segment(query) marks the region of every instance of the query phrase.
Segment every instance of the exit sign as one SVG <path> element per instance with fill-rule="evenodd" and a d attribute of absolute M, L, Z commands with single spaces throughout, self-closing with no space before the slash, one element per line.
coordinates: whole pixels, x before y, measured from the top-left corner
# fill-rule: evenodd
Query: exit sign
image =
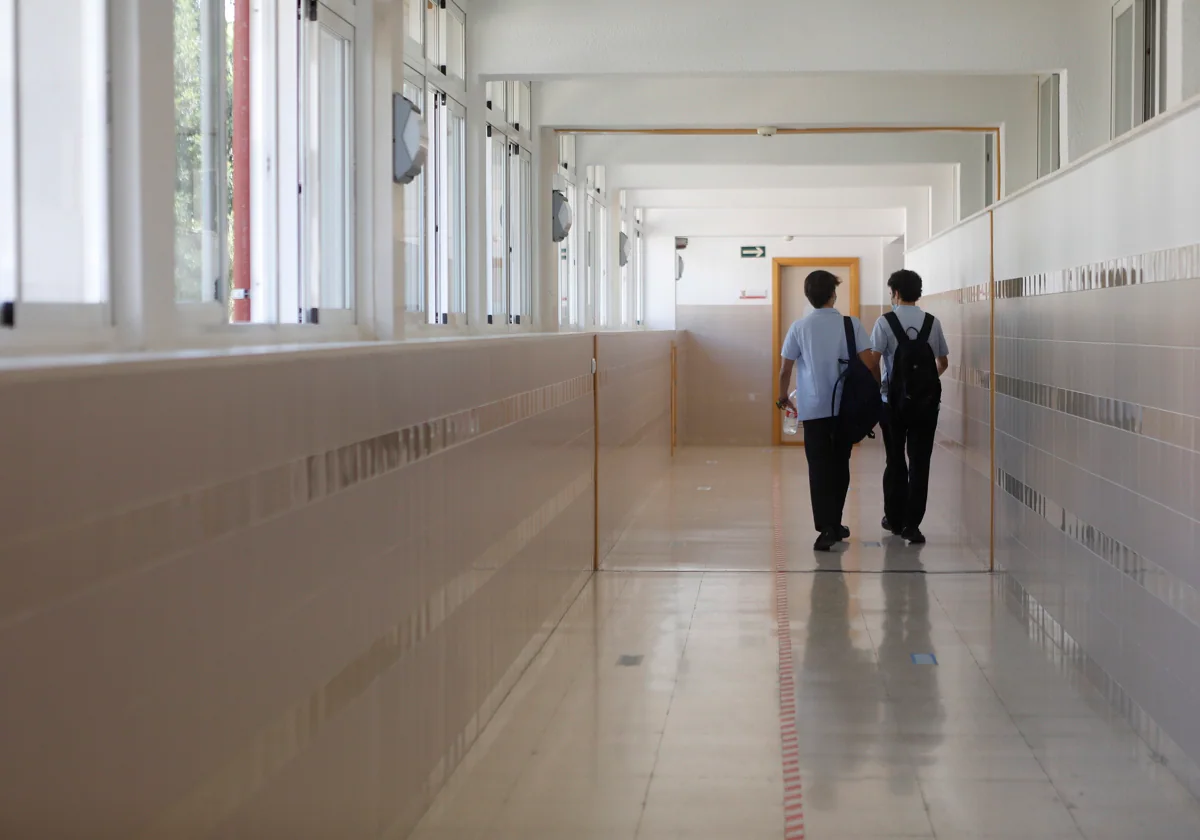
<path fill-rule="evenodd" d="M 766 250 L 765 246 L 741 246 L 741 258 L 765 258 L 766 254 Z"/>

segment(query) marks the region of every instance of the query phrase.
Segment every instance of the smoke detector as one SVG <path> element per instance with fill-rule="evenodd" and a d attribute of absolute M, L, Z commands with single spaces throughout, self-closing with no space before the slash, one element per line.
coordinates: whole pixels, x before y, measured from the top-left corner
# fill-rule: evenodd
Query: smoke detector
<path fill-rule="evenodd" d="M 795 239 L 793 235 L 786 235 L 782 238 L 786 242 L 791 242 Z"/>
<path fill-rule="evenodd" d="M 774 137 L 777 133 L 777 128 L 769 126 L 765 126 L 757 129 L 757 134 L 762 137 Z"/>

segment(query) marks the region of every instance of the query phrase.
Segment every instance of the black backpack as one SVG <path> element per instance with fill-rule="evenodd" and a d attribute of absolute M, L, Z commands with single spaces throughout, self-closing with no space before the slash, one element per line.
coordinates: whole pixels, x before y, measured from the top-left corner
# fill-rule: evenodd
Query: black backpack
<path fill-rule="evenodd" d="M 873 374 L 859 357 L 856 345 L 853 321 L 850 317 L 844 317 L 848 359 L 841 360 L 846 365 L 834 387 L 831 410 L 837 406 L 838 387 L 841 386 L 842 398 L 840 408 L 837 412 L 839 420 L 839 435 L 843 441 L 855 444 L 866 438 L 875 439 L 874 428 L 882 418 L 882 401 L 879 385 Z"/>
<path fill-rule="evenodd" d="M 926 313 L 922 326 L 915 339 L 911 338 L 894 312 L 889 312 L 885 317 L 897 339 L 898 345 L 891 365 L 888 384 L 888 404 L 903 415 L 926 412 L 937 409 L 940 404 L 942 389 L 933 348 L 929 342 L 935 321 L 933 314 Z"/>

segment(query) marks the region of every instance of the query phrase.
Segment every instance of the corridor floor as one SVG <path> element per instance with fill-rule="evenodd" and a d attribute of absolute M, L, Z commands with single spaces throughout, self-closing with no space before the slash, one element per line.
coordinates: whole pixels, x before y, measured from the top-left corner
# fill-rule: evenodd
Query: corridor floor
<path fill-rule="evenodd" d="M 986 575 L 983 561 L 953 539 L 948 523 L 930 515 L 927 547 L 914 548 L 879 533 L 878 452 L 858 452 L 847 524 L 856 532 L 843 552 L 818 559 L 813 552 L 802 452 L 681 450 L 670 478 L 657 490 L 599 573 L 588 583 L 412 836 L 418 840 L 550 840 L 719 840 L 906 838 L 1040 840 L 1193 840 L 1200 837 L 1200 807 L 1115 712 L 1006 606 L 1000 578 Z M 787 573 L 773 574 L 777 552 Z"/>

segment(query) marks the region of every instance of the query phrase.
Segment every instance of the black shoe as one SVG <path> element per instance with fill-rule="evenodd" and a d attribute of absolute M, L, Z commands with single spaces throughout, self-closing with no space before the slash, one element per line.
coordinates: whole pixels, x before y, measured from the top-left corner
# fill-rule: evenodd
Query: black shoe
<path fill-rule="evenodd" d="M 847 526 L 841 525 L 838 530 L 839 541 L 846 541 L 850 538 L 851 534 L 850 530 Z"/>
<path fill-rule="evenodd" d="M 882 520 L 881 525 L 884 530 L 889 532 L 895 536 L 900 536 L 902 532 L 902 529 L 892 527 L 886 515 Z"/>
<path fill-rule="evenodd" d="M 905 540 L 911 544 L 921 545 L 926 543 L 926 538 L 918 527 L 909 527 L 904 529 L 901 535 Z"/>
<path fill-rule="evenodd" d="M 823 532 L 817 539 L 813 546 L 815 551 L 822 552 L 830 552 L 838 542 L 838 536 L 837 532 Z"/>

